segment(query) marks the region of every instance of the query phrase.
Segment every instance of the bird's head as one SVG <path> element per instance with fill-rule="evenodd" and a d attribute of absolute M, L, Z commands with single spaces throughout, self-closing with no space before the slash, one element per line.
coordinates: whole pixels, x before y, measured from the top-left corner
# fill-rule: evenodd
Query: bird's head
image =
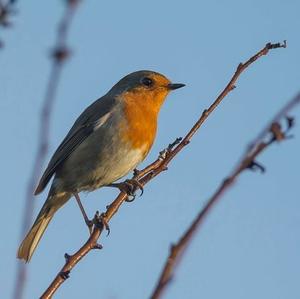
<path fill-rule="evenodd" d="M 134 102 L 138 105 L 144 106 L 147 110 L 150 109 L 158 112 L 166 97 L 170 91 L 186 86 L 184 84 L 178 83 L 172 83 L 168 78 L 161 74 L 152 71 L 143 70 L 135 72 L 129 74 L 123 78 L 116 84 L 113 87 L 109 92 L 111 94 L 119 98 L 127 101 Z"/>

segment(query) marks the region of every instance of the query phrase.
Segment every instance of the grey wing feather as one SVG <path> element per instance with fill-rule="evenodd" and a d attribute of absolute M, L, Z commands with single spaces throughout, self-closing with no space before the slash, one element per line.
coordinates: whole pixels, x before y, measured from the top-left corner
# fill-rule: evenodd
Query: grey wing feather
<path fill-rule="evenodd" d="M 34 194 L 36 195 L 43 191 L 46 186 L 57 169 L 84 140 L 94 131 L 95 126 L 99 126 L 99 121 L 103 116 L 107 115 L 111 111 L 115 104 L 115 99 L 108 97 L 104 96 L 96 101 L 87 108 L 84 111 L 78 118 L 68 133 L 53 155 L 44 173 L 41 178 L 37 187 Z"/>

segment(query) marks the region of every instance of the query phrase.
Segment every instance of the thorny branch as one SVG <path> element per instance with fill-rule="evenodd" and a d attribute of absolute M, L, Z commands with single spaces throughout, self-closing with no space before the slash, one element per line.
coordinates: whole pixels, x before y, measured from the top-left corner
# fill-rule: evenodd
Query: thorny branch
<path fill-rule="evenodd" d="M 157 299 L 161 298 L 167 286 L 173 278 L 175 270 L 182 258 L 192 239 L 198 231 L 205 218 L 209 213 L 214 205 L 221 199 L 223 194 L 234 184 L 241 173 L 246 169 L 254 170 L 258 169 L 264 172 L 265 168 L 260 164 L 255 159 L 268 147 L 275 142 L 280 142 L 289 138 L 287 134 L 290 131 L 294 124 L 294 119 L 287 116 L 287 113 L 300 103 L 300 92 L 298 95 L 285 105 L 266 128 L 253 141 L 244 154 L 232 173 L 227 177 L 200 211 L 191 224 L 181 237 L 177 243 L 171 246 L 170 251 L 156 286 L 150 298 L 153 299 Z M 282 128 L 283 119 L 286 121 L 285 129 Z"/>
<path fill-rule="evenodd" d="M 37 153 L 31 175 L 28 184 L 26 194 L 22 226 L 21 237 L 26 233 L 32 221 L 34 206 L 33 194 L 36 182 L 39 176 L 47 154 L 48 149 L 50 122 L 53 107 L 56 93 L 64 63 L 66 59 L 69 55 L 69 51 L 66 45 L 66 41 L 72 19 L 78 4 L 80 0 L 67 0 L 64 14 L 61 21 L 58 26 L 56 44 L 51 56 L 52 56 L 53 60 L 51 71 L 41 112 L 40 124 Z M 12 298 L 18 299 L 22 298 L 24 290 L 26 278 L 26 267 L 24 263 L 18 262 L 14 292 L 14 297 Z"/>
<path fill-rule="evenodd" d="M 235 88 L 235 83 L 243 71 L 260 57 L 268 54 L 269 50 L 279 48 L 286 48 L 286 43 L 281 43 L 273 44 L 269 43 L 262 49 L 244 63 L 240 63 L 236 71 L 227 85 L 217 98 L 208 109 L 204 110 L 199 119 L 183 139 L 180 138 L 168 146 L 168 148 L 161 152 L 157 160 L 156 160 L 141 171 L 135 171 L 133 177 L 135 179 L 143 186 L 159 174 L 167 169 L 168 165 L 171 161 L 190 141 L 193 136 L 207 118 L 211 114 L 224 98 L 229 93 Z M 81 259 L 93 249 L 97 248 L 98 249 L 103 247 L 97 243 L 106 225 L 117 212 L 120 207 L 128 198 L 125 192 L 120 192 L 116 198 L 107 208 L 106 212 L 100 215 L 97 212 L 93 220 L 95 224 L 91 235 L 84 245 L 76 252 L 72 255 L 65 255 L 66 259 L 65 264 L 48 287 L 41 297 L 43 299 L 51 298 L 56 291 L 69 276 L 71 271 Z"/>

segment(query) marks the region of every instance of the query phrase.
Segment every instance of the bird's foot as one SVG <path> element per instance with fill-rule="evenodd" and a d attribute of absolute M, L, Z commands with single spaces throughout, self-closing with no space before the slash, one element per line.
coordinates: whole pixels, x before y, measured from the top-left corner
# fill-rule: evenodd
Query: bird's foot
<path fill-rule="evenodd" d="M 137 189 L 140 189 L 141 191 L 140 196 L 142 196 L 144 190 L 143 186 L 138 180 L 134 179 L 128 179 L 123 182 L 118 183 L 114 183 L 107 185 L 109 186 L 118 188 L 120 191 L 124 192 L 130 197 L 132 197 L 132 199 L 130 198 L 126 199 L 127 202 L 132 202 L 135 198 L 136 194 L 135 193 Z"/>

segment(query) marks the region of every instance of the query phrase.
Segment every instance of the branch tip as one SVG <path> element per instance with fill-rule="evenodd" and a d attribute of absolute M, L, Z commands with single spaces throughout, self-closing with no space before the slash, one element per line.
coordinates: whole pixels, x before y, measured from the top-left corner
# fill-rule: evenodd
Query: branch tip
<path fill-rule="evenodd" d="M 284 40 L 283 43 L 277 42 L 279 43 L 270 43 L 270 42 L 266 44 L 266 47 L 268 50 L 273 49 L 282 48 L 286 48 L 287 46 L 287 42 L 288 41 Z"/>

